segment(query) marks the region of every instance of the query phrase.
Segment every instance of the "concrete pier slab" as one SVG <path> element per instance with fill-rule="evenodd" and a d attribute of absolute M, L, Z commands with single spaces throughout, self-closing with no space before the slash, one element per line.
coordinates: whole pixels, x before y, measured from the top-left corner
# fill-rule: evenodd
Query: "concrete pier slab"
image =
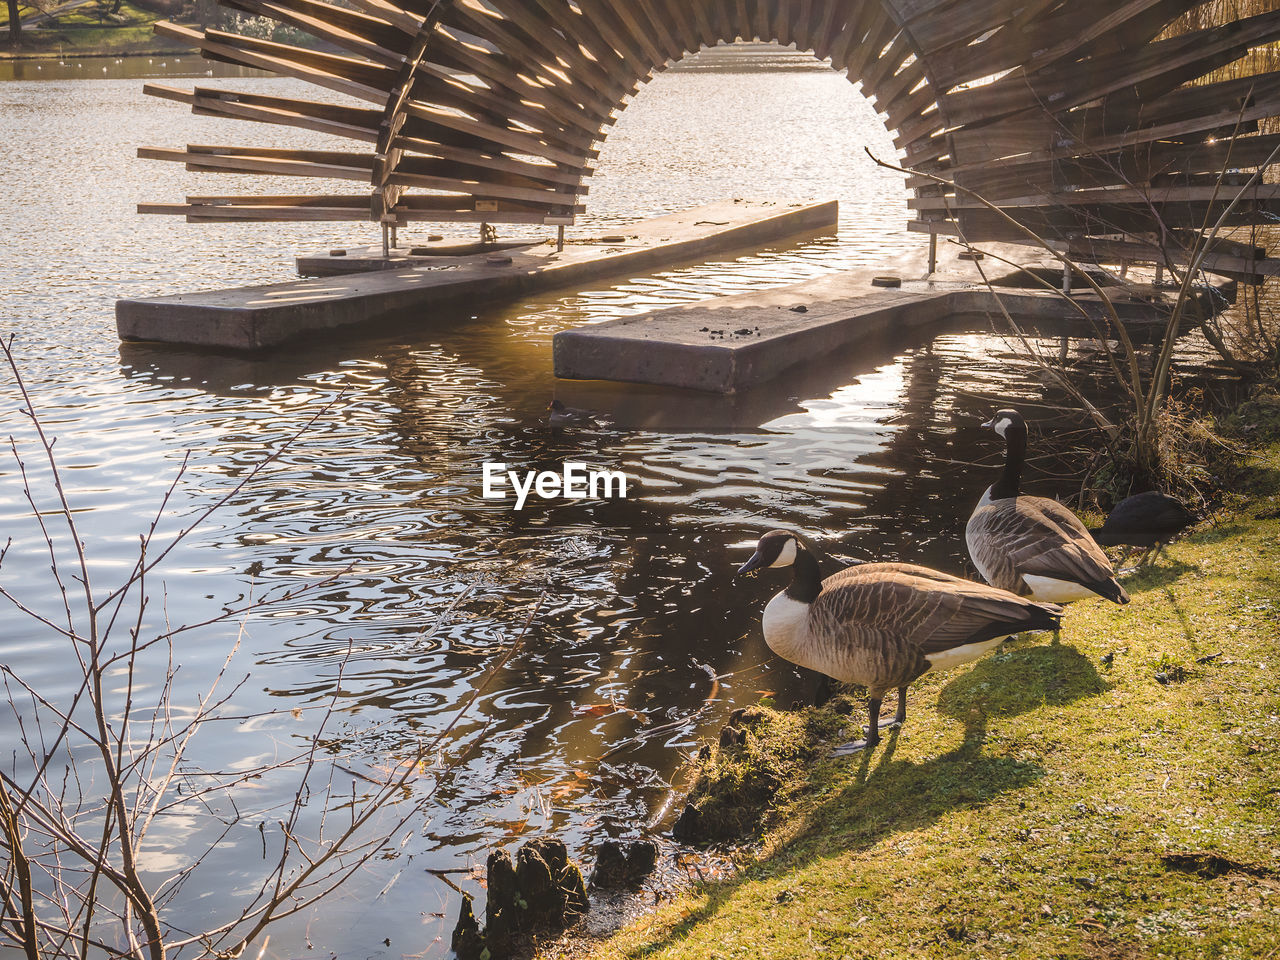
<path fill-rule="evenodd" d="M 986 244 L 988 256 L 979 261 L 961 259 L 959 247 L 943 253 L 935 273 L 925 278 L 924 252 L 887 267 L 841 273 L 793 285 L 730 296 L 560 332 L 553 339 L 555 376 L 566 379 L 634 382 L 733 394 L 837 351 L 889 332 L 908 332 L 960 314 L 984 313 L 999 318 L 1001 305 L 1015 320 L 1031 323 L 1080 317 L 1060 294 L 1043 288 L 1007 285 L 1027 281 L 1019 268 L 1000 262 L 1002 257 L 1061 277 L 1061 264 L 1051 259 L 1028 264 L 1028 249 Z M 1127 324 L 1156 321 L 1166 315 L 1150 299 L 1157 292 L 1148 287 L 1116 287 L 1112 302 L 1121 321 Z M 1076 279 L 1073 300 L 1088 317 L 1101 321 L 1107 314 L 1102 299 Z M 1205 304 L 1234 301 L 1235 282 L 1222 280 L 1213 290 L 1200 292 Z"/>
<path fill-rule="evenodd" d="M 404 245 L 391 249 L 389 256 L 383 256 L 381 245 L 343 248 L 300 255 L 296 258 L 297 273 L 303 277 L 325 277 L 353 273 L 398 269 L 433 265 L 433 258 L 486 257 L 496 255 L 509 255 L 515 250 L 544 246 L 549 240 L 498 241 L 483 243 L 479 241 L 460 241 L 456 240 L 433 240 L 420 244 Z"/>
<path fill-rule="evenodd" d="M 155 341 L 250 351 L 266 349 L 317 332 L 367 323 L 410 310 L 429 311 L 443 306 L 514 299 L 539 290 L 587 284 L 605 277 L 653 270 L 722 253 L 759 246 L 789 237 L 835 229 L 838 213 L 837 203 L 793 204 L 741 200 L 721 202 L 617 228 L 618 242 L 571 243 L 558 253 L 552 243 L 468 256 L 415 256 L 413 266 L 315 279 L 116 302 L 118 336 L 127 341 Z"/>

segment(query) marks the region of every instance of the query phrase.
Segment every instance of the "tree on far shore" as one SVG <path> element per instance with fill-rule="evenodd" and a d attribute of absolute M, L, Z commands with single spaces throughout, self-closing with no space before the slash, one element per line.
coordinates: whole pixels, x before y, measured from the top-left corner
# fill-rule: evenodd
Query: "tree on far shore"
<path fill-rule="evenodd" d="M 19 5 L 18 0 L 6 0 L 8 13 L 9 37 L 9 43 L 11 47 L 19 47 L 21 40 L 21 17 L 19 13 Z"/>

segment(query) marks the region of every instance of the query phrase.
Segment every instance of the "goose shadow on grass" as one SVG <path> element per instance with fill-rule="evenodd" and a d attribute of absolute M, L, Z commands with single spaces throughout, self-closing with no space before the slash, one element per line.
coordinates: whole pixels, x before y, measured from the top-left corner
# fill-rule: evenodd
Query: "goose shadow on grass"
<path fill-rule="evenodd" d="M 1062 706 L 1103 693 L 1109 686 L 1088 658 L 1067 644 L 1025 646 L 980 661 L 974 668 L 947 683 L 938 694 L 937 711 L 964 724 L 964 739 L 954 750 L 924 761 L 895 759 L 900 731 L 888 731 L 878 749 L 860 754 L 852 782 L 807 814 L 787 855 L 789 870 L 799 869 L 814 861 L 867 850 L 888 837 L 926 828 L 951 811 L 983 806 L 1004 793 L 1020 790 L 1037 782 L 1046 772 L 1041 764 L 983 752 L 989 720 L 1016 716 L 1047 706 Z M 660 941 L 643 945 L 640 955 L 653 954 L 691 934 L 702 923 L 710 920 L 749 877 L 741 875 L 706 889 L 707 901 L 678 923 Z M 913 701 L 910 707 L 916 711 L 930 708 Z"/>
<path fill-rule="evenodd" d="M 1156 589 L 1165 588 L 1187 575 L 1201 572 L 1198 565 L 1166 557 L 1162 557 L 1144 566 L 1128 571 L 1123 570 L 1119 572 L 1123 586 L 1132 595 L 1138 595 Z"/>

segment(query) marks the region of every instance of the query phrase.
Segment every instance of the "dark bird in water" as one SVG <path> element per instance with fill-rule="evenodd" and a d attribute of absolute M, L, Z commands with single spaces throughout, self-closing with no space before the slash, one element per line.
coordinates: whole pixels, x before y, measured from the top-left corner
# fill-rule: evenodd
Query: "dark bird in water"
<path fill-rule="evenodd" d="M 1194 523 L 1196 518 L 1179 500 L 1157 491 L 1149 491 L 1125 498 L 1112 509 L 1101 527 L 1088 530 L 1098 543 L 1107 546 L 1122 546 L 1144 548 L 1139 564 L 1156 558 L 1165 544 Z"/>
<path fill-rule="evenodd" d="M 982 577 L 993 586 L 1037 600 L 1058 603 L 1099 596 L 1120 604 L 1128 604 L 1130 597 L 1118 582 L 1108 557 L 1073 511 L 1053 499 L 1020 495 L 1020 479 L 1026 447 L 1027 429 L 1022 417 L 1015 410 L 1003 409 L 984 426 L 992 428 L 1006 441 L 1006 458 L 1002 475 L 982 496 L 966 527 L 966 542 L 971 559 Z"/>
<path fill-rule="evenodd" d="M 738 571 L 741 575 L 762 568 L 793 568 L 791 585 L 770 600 L 763 613 L 763 633 L 769 648 L 784 659 L 843 682 L 867 686 L 869 721 L 865 740 L 846 745 L 838 753 L 873 747 L 881 740 L 879 715 L 884 694 L 895 687 L 898 692 L 897 713 L 887 726 L 900 726 L 906 719 L 906 693 L 908 685 L 926 672 L 947 669 L 982 657 L 1009 636 L 1027 630 L 1058 630 L 1062 611 L 1057 605 L 1034 602 L 997 588 L 959 578 L 925 567 L 900 563 L 870 563 L 850 567 L 822 580 L 814 554 L 796 533 L 776 529 L 760 538 L 754 555 Z"/>
<path fill-rule="evenodd" d="M 589 410 L 565 406 L 559 399 L 553 399 L 548 406 L 548 422 L 553 425 L 560 426 L 568 425 L 587 426 L 598 426 L 598 415 Z"/>

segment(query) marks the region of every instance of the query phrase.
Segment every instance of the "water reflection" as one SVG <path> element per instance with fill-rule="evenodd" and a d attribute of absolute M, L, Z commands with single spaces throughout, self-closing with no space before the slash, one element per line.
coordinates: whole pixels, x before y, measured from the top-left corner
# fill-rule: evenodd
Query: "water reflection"
<path fill-rule="evenodd" d="M 74 53 L 36 59 L 0 59 L 0 81 L 134 80 L 217 77 L 267 77 L 264 72 L 232 64 L 205 60 L 196 54 L 171 52 L 139 56 L 83 56 Z"/>

